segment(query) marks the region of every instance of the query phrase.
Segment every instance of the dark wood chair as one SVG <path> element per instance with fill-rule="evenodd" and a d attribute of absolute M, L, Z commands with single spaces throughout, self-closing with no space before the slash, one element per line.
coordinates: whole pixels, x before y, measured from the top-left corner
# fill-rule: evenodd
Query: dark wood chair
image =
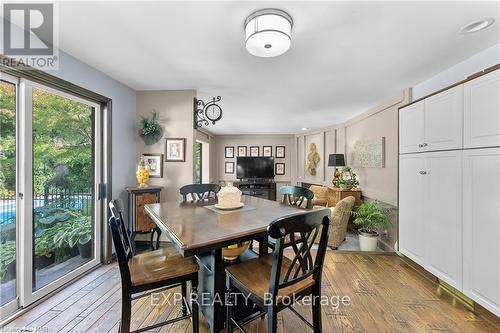
<path fill-rule="evenodd" d="M 308 209 L 312 208 L 312 204 L 314 196 L 314 193 L 310 190 L 306 188 L 297 186 L 282 186 L 279 191 L 282 196 L 282 203 L 301 208 L 305 208 Z M 268 237 L 268 245 L 271 249 L 275 249 L 275 239 Z M 287 247 L 291 245 L 288 239 L 284 246 Z M 300 239 L 297 240 L 300 242 Z"/>
<path fill-rule="evenodd" d="M 330 209 L 319 209 L 300 214 L 292 215 L 274 220 L 268 228 L 269 235 L 276 240 L 276 247 L 274 253 L 227 267 L 228 308 L 226 323 L 228 332 L 232 332 L 234 327 L 244 332 L 243 326 L 267 313 L 267 325 L 269 333 L 274 333 L 277 329 L 277 314 L 284 309 L 288 308 L 317 333 L 322 331 L 320 299 L 321 295 L 321 279 L 324 260 L 329 235 Z M 248 319 L 239 322 L 238 312 L 233 312 L 233 306 L 237 293 L 241 293 L 252 301 L 259 311 Z M 312 303 L 313 325 L 309 322 L 295 310 L 290 305 L 306 296 L 312 296 Z M 288 236 L 292 245 L 286 249 L 293 249 L 292 259 L 284 255 L 285 240 Z M 320 233 L 319 248 L 314 255 L 311 248 Z M 304 242 L 298 243 L 295 235 L 299 233 Z"/>
<path fill-rule="evenodd" d="M 188 195 L 190 195 L 192 200 L 196 200 L 215 199 L 216 195 L 219 191 L 221 187 L 216 184 L 190 184 L 184 186 L 180 188 L 180 193 L 183 197 L 183 201 L 188 201 Z"/>
<path fill-rule="evenodd" d="M 309 209 L 312 208 L 312 201 L 314 197 L 314 193 L 310 190 L 306 188 L 297 186 L 284 186 L 279 189 L 279 192 L 282 196 L 282 201 L 283 203 L 298 207 L 307 208 Z M 305 207 L 303 205 L 305 201 Z"/>
<path fill-rule="evenodd" d="M 120 327 L 120 333 L 130 333 L 130 328 L 132 300 L 147 296 L 153 293 L 180 286 L 182 294 L 182 316 L 139 329 L 133 332 L 142 332 L 182 320 L 192 318 L 193 332 L 198 332 L 199 324 L 197 297 L 191 297 L 191 308 L 187 300 L 187 282 L 191 283 L 192 294 L 196 295 L 197 291 L 199 266 L 194 258 L 183 258 L 172 245 L 164 247 L 158 250 L 137 255 L 133 254 L 130 238 L 123 222 L 122 212 L 118 210 L 116 202 L 112 200 L 109 204 L 111 215 L 109 222 L 116 254 L 120 271 L 122 287 L 122 309 Z"/>

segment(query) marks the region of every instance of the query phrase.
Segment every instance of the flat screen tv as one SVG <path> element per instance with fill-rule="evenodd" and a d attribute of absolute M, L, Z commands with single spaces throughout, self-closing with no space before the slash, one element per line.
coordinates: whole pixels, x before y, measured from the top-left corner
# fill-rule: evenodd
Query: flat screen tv
<path fill-rule="evenodd" d="M 237 179 L 274 179 L 274 157 L 237 157 Z"/>

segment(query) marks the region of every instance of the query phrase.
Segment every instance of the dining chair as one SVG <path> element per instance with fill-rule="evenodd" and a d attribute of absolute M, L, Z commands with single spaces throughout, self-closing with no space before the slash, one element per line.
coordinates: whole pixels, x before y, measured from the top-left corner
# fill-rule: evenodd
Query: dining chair
<path fill-rule="evenodd" d="M 294 206 L 304 208 L 312 208 L 312 201 L 314 197 L 314 193 L 310 190 L 306 188 L 297 186 L 284 186 L 279 189 L 279 192 L 282 196 L 282 202 Z"/>
<path fill-rule="evenodd" d="M 166 246 L 158 250 L 136 255 L 134 254 L 130 239 L 123 222 L 122 212 L 118 210 L 116 200 L 111 200 L 108 205 L 111 212 L 109 223 L 121 277 L 122 301 L 120 328 L 120 333 L 130 333 L 132 299 L 133 300 L 180 286 L 182 295 L 182 316 L 133 331 L 134 332 L 142 332 L 182 320 L 192 318 L 193 332 L 198 332 L 199 328 L 198 305 L 196 301 L 197 297 L 198 275 L 199 266 L 194 258 L 190 257 L 185 258 L 180 255 L 172 245 Z M 187 282 L 191 283 L 192 294 L 190 307 L 187 300 Z"/>
<path fill-rule="evenodd" d="M 246 331 L 241 327 L 267 313 L 267 325 L 269 333 L 275 333 L 277 329 L 277 313 L 288 308 L 317 333 L 322 332 L 321 315 L 321 277 L 329 233 L 330 209 L 319 209 L 278 218 L 268 226 L 268 234 L 276 240 L 276 247 L 273 253 L 226 267 L 227 278 L 228 300 L 226 323 L 229 332 L 233 331 L 235 327 L 241 331 Z M 248 319 L 244 321 L 238 321 L 238 312 L 233 309 L 233 305 L 238 294 L 243 294 L 244 299 L 250 299 L 259 311 Z M 292 307 L 293 303 L 305 298 L 303 297 L 311 297 L 313 324 L 309 322 Z M 319 233 L 320 237 L 318 248 L 314 253 L 311 249 Z M 286 252 L 292 252 L 285 255 L 285 237 L 290 239 L 291 243 Z M 297 232 L 304 242 L 298 243 L 296 239 Z M 241 311 L 247 311 L 244 307 Z"/>
<path fill-rule="evenodd" d="M 279 189 L 279 191 L 282 196 L 282 203 L 286 204 L 300 208 L 304 208 L 308 209 L 312 208 L 312 204 L 314 196 L 314 193 L 310 190 L 306 188 L 297 186 L 284 186 Z M 268 245 L 271 249 L 275 249 L 275 239 L 268 237 Z M 287 240 L 285 247 L 290 246 L 290 242 Z M 296 241 L 300 242 L 300 238 Z"/>
<path fill-rule="evenodd" d="M 185 203 L 188 199 L 188 195 L 190 195 L 192 200 L 201 200 L 213 198 L 215 199 L 216 195 L 219 191 L 221 187 L 216 184 L 190 184 L 184 186 L 180 188 L 180 193 L 182 196 Z"/>

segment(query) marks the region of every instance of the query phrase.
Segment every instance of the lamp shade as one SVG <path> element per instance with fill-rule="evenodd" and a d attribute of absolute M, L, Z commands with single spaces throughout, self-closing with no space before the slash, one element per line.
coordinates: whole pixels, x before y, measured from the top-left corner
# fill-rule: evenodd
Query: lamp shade
<path fill-rule="evenodd" d="M 344 154 L 329 154 L 328 165 L 329 166 L 345 166 L 345 161 Z"/>

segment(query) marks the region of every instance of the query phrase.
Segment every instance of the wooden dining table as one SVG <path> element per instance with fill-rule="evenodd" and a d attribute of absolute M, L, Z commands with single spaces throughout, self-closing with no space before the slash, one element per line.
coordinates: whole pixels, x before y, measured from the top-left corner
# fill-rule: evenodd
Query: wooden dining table
<path fill-rule="evenodd" d="M 219 210 L 212 208 L 216 201 L 208 200 L 185 202 L 167 202 L 144 205 L 145 211 L 172 242 L 180 254 L 184 256 L 196 256 L 200 265 L 198 293 L 201 301 L 200 308 L 210 326 L 212 332 L 220 332 L 224 327 L 226 309 L 224 303 L 226 288 L 226 282 L 225 267 L 229 264 L 223 260 L 222 249 L 227 246 L 243 241 L 255 239 L 260 240 L 258 253 L 248 249 L 239 257 L 238 261 L 248 260 L 267 253 L 267 227 L 274 220 L 281 217 L 307 211 L 298 208 L 272 201 L 249 196 L 242 196 L 242 202 L 246 205 L 238 210 L 228 211 Z"/>

